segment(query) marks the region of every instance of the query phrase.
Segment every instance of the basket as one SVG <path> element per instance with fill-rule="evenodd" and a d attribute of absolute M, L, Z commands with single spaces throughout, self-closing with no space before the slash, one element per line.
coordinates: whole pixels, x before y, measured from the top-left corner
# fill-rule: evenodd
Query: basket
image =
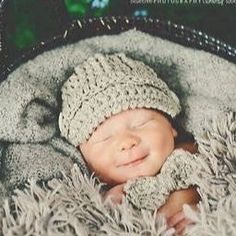
<path fill-rule="evenodd" d="M 3 0 L 0 4 L 0 81 L 5 79 L 9 73 L 10 73 L 17 67 L 28 60 L 33 58 L 43 52 L 57 47 L 75 42 L 87 38 L 100 35 L 106 35 L 117 34 L 130 29 L 135 28 L 139 30 L 182 45 L 193 48 L 201 49 L 217 55 L 235 63 L 236 61 L 236 49 L 229 45 L 205 33 L 182 25 L 178 25 L 169 21 L 162 21 L 158 19 L 150 18 L 126 17 L 122 16 L 118 17 L 105 17 L 80 19 L 71 21 L 65 20 L 67 17 L 59 18 L 65 15 L 65 10 L 60 4 L 60 8 L 57 2 L 50 0 L 50 3 L 55 5 L 55 9 L 57 12 L 58 22 L 63 25 L 61 33 L 57 34 L 50 38 L 41 42 L 34 46 L 25 50 L 20 51 L 15 58 L 11 58 L 8 53 L 5 42 L 6 38 L 5 35 L 4 26 L 5 10 L 7 6 L 6 1 Z"/>

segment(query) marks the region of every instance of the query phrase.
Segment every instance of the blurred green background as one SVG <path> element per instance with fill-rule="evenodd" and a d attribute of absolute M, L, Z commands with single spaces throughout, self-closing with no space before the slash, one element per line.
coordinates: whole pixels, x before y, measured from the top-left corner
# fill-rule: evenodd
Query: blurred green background
<path fill-rule="evenodd" d="M 75 19 L 85 17 L 120 15 L 146 17 L 155 17 L 164 20 L 169 20 L 178 24 L 182 24 L 205 32 L 230 44 L 236 47 L 236 32 L 235 28 L 236 18 L 236 4 L 192 4 L 188 3 L 178 4 L 169 3 L 163 4 L 154 3 L 154 0 L 142 0 L 144 1 L 136 0 L 9 0 L 5 6 L 6 12 L 5 24 L 6 34 L 6 41 L 9 54 L 14 54 L 14 52 L 24 49 L 46 39 L 51 36 L 61 32 L 65 26 L 71 19 Z M 144 5 L 138 2 L 146 2 Z"/>

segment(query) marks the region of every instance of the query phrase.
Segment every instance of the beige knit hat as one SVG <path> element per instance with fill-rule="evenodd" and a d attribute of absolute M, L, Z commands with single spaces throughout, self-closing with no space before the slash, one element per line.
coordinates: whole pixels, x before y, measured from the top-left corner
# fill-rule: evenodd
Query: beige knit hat
<path fill-rule="evenodd" d="M 59 117 L 59 126 L 61 133 L 69 142 L 75 146 L 86 141 L 91 135 L 95 128 L 107 118 L 124 110 L 138 108 L 148 108 L 157 109 L 166 113 L 174 118 L 180 111 L 180 105 L 177 97 L 168 87 L 165 82 L 158 78 L 156 74 L 153 70 L 142 62 L 131 59 L 121 53 L 119 54 L 107 55 L 97 54 L 93 57 L 91 57 L 75 68 L 75 72 L 65 83 L 62 88 L 62 111 Z"/>

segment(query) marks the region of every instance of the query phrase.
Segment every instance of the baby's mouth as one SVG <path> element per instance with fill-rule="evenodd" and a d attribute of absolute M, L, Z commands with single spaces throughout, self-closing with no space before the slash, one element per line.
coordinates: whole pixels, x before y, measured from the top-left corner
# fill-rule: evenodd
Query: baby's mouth
<path fill-rule="evenodd" d="M 138 165 L 144 161 L 144 159 L 149 155 L 147 154 L 141 157 L 139 157 L 135 159 L 122 164 L 118 165 L 118 167 L 129 167 Z"/>
<path fill-rule="evenodd" d="M 129 166 L 127 167 L 131 166 L 129 167 L 133 166 L 131 167 L 138 165 L 143 162 L 143 160 L 148 156 L 145 156 L 141 158 L 130 162 L 130 163 L 125 164 L 125 166 Z"/>

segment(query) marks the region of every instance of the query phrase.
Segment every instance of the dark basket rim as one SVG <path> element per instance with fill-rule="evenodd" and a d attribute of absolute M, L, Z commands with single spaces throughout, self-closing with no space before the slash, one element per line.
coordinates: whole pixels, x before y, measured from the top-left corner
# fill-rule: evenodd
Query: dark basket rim
<path fill-rule="evenodd" d="M 114 35 L 134 28 L 141 31 L 176 43 L 185 46 L 192 48 L 201 49 L 226 59 L 231 62 L 236 63 L 236 49 L 230 45 L 203 32 L 181 25 L 176 24 L 169 21 L 163 21 L 156 18 L 146 17 L 135 17 L 113 16 L 107 16 L 103 17 L 86 18 L 74 20 L 59 34 L 49 38 L 33 46 L 21 51 L 17 57 L 18 58 L 9 58 L 7 54 L 3 55 L 2 54 L 3 62 L 0 66 L 0 81 L 4 80 L 9 74 L 22 64 L 44 52 L 58 47 L 76 42 L 87 38 L 104 35 Z"/>

